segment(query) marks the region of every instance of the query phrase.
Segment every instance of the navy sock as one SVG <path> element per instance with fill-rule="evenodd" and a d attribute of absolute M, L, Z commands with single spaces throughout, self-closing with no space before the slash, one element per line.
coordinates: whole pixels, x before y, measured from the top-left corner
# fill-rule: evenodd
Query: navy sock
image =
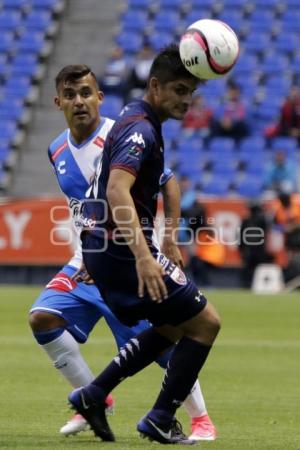
<path fill-rule="evenodd" d="M 153 407 L 152 414 L 157 410 L 162 410 L 168 412 L 173 415 L 175 415 L 176 409 L 179 407 L 189 394 L 208 355 L 211 347 L 200 343 L 184 336 L 175 347 L 171 357 L 166 371 L 165 376 L 160 393 Z"/>
<path fill-rule="evenodd" d="M 58 327 L 60 328 L 55 328 L 47 331 L 37 332 L 33 332 L 33 334 L 35 338 L 40 345 L 43 345 L 53 341 L 56 339 L 64 332 L 65 328 L 63 327 Z"/>
<path fill-rule="evenodd" d="M 120 383 L 123 379 L 133 375 L 138 372 L 151 363 L 164 351 L 174 344 L 162 336 L 152 327 L 151 327 L 128 341 L 111 363 L 104 369 L 100 375 L 93 380 L 91 384 L 87 385 L 84 389 L 90 398 L 96 401 L 99 400 L 100 396 L 105 396 Z M 94 389 L 96 385 L 99 389 Z"/>

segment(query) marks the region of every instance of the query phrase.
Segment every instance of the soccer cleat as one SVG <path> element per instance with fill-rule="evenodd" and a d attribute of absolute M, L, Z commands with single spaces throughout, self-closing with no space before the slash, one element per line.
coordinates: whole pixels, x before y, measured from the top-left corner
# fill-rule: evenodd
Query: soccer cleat
<path fill-rule="evenodd" d="M 142 438 L 147 438 L 151 441 L 156 441 L 162 444 L 172 444 L 191 445 L 197 442 L 190 439 L 183 433 L 181 424 L 175 419 L 170 422 L 172 423 L 164 424 L 156 422 L 148 416 L 143 417 L 137 425 L 137 430 L 139 431 Z"/>
<path fill-rule="evenodd" d="M 84 391 L 84 388 L 78 388 L 70 393 L 68 399 L 71 405 L 88 423 L 94 432 L 96 436 L 100 437 L 104 441 L 115 441 L 114 435 L 108 424 L 105 413 L 106 405 L 105 401 L 97 403 L 93 402 L 87 395 Z"/>
<path fill-rule="evenodd" d="M 217 432 L 215 427 L 210 418 L 206 413 L 204 416 L 198 417 L 192 419 L 191 430 L 192 428 L 192 434 L 188 438 L 194 441 L 212 441 L 216 439 L 217 437 Z"/>
<path fill-rule="evenodd" d="M 60 433 L 65 436 L 74 435 L 75 435 L 83 431 L 89 430 L 89 426 L 85 419 L 79 414 L 75 414 L 62 428 L 61 426 Z M 112 415 L 114 412 L 114 402 L 113 398 L 111 394 L 109 394 L 105 400 L 106 406 L 105 413 L 108 415 Z"/>
<path fill-rule="evenodd" d="M 75 414 L 65 425 L 61 427 L 60 432 L 63 436 L 75 435 L 79 433 L 88 429 L 88 424 L 84 418 L 79 414 Z"/>

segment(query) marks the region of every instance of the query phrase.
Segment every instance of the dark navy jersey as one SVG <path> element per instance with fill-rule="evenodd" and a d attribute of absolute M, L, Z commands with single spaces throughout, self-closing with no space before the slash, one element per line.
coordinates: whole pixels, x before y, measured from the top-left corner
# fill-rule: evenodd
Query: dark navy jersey
<path fill-rule="evenodd" d="M 131 189 L 131 193 L 139 219 L 148 243 L 152 242 L 153 227 L 157 208 L 157 199 L 160 188 L 160 183 L 164 184 L 170 177 L 169 173 L 164 174 L 164 146 L 161 131 L 161 124 L 157 116 L 149 104 L 140 100 L 131 103 L 124 108 L 111 130 L 105 143 L 102 162 L 98 167 L 97 174 L 89 193 L 89 200 L 85 202 L 82 211 L 85 228 L 92 233 L 104 238 L 111 235 L 112 230 L 116 227 L 112 220 L 106 197 L 106 191 L 110 170 L 119 169 L 127 171 L 136 177 L 135 181 Z"/>

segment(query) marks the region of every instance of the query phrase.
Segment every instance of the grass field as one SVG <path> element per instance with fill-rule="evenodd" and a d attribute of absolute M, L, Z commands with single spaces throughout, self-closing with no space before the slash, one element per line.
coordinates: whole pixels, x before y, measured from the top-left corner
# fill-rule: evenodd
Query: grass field
<path fill-rule="evenodd" d="M 224 450 L 300 450 L 300 390 L 299 386 L 300 368 L 300 293 L 274 296 L 255 296 L 245 291 L 218 291 L 208 292 L 208 297 L 217 306 L 222 318 L 223 327 L 214 349 L 201 375 L 201 382 L 209 411 L 219 430 L 219 440 L 202 444 L 193 448 Z M 27 325 L 27 310 L 40 289 L 40 287 L 0 287 L 1 380 L 0 449 L 34 449 L 55 450 L 62 449 L 79 450 L 103 448 L 137 450 L 157 449 L 163 447 L 140 439 L 135 429 L 136 422 L 150 407 L 156 396 L 163 373 L 155 364 L 125 382 L 113 392 L 117 402 L 116 413 L 110 421 L 117 438 L 117 443 L 103 443 L 95 438 L 90 431 L 76 437 L 64 438 L 58 434 L 58 429 L 70 415 L 66 400 L 70 388 L 59 374 L 51 367 L 47 358 L 35 343 Z M 87 345 L 81 348 L 96 374 L 116 352 L 111 334 L 103 322 L 94 331 Z M 178 415 L 187 432 L 188 421 L 184 411 L 180 410 Z"/>

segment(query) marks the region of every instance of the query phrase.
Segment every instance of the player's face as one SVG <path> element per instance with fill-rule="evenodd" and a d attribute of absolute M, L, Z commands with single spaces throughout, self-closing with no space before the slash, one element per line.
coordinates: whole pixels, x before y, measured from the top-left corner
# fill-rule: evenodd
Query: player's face
<path fill-rule="evenodd" d="M 64 113 L 68 125 L 71 130 L 78 130 L 93 132 L 97 127 L 100 121 L 99 106 L 101 105 L 103 98 L 103 93 L 99 91 L 95 79 L 89 74 L 73 82 L 67 82 L 58 87 L 58 95 L 55 99 L 56 104 Z"/>
<path fill-rule="evenodd" d="M 179 120 L 182 120 L 192 102 L 193 94 L 197 87 L 199 81 L 192 79 L 181 79 L 174 81 L 168 82 L 164 84 L 157 83 L 154 96 L 155 102 L 155 108 L 159 116 L 162 121 L 171 118 Z"/>

